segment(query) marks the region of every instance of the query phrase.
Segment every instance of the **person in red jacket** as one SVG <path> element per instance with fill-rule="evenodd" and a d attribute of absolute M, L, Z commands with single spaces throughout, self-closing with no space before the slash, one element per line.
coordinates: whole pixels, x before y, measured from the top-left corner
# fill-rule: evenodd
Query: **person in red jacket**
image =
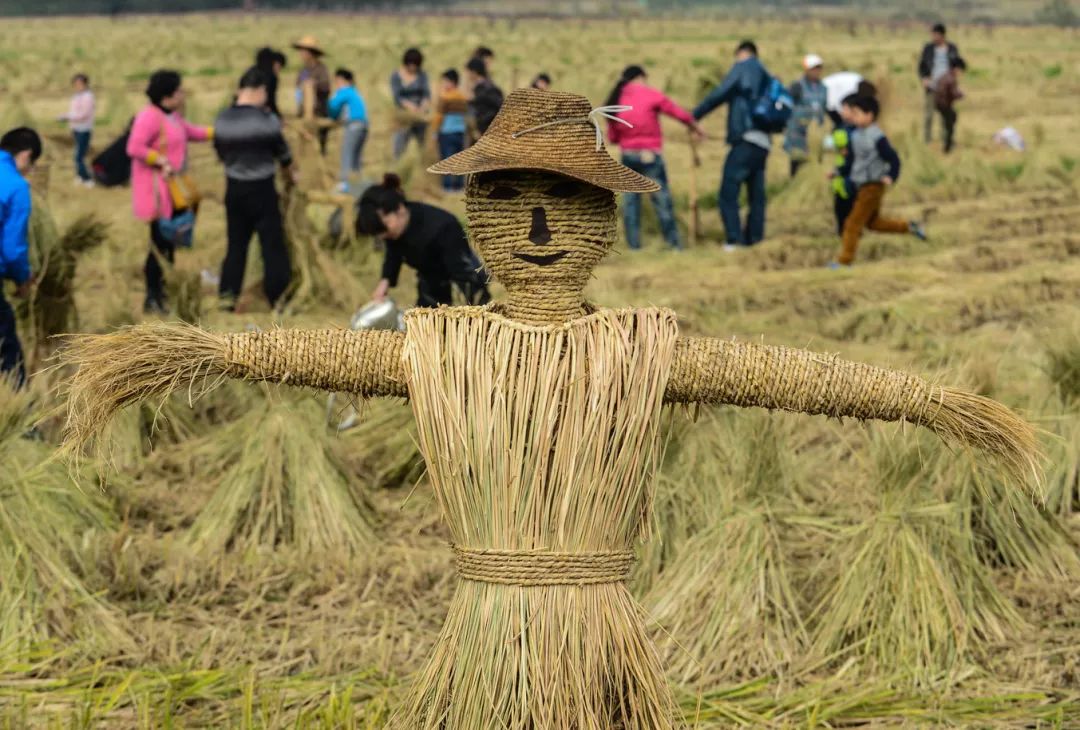
<path fill-rule="evenodd" d="M 672 249 L 682 249 L 682 243 L 675 219 L 673 203 L 662 155 L 663 139 L 659 115 L 664 114 L 683 122 L 697 138 L 704 137 L 692 115 L 658 90 L 646 84 L 646 73 L 640 65 L 627 66 L 606 101 L 608 107 L 621 106 L 626 108 L 615 115 L 615 119 L 609 123 L 609 140 L 621 148 L 623 164 L 658 183 L 660 189 L 650 195 L 665 240 Z M 624 193 L 623 198 L 623 215 L 628 245 L 633 250 L 640 249 L 640 193 Z"/>

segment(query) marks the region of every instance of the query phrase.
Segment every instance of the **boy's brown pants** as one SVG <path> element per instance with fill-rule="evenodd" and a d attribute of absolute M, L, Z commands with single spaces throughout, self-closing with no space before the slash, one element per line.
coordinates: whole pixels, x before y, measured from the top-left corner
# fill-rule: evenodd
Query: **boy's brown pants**
<path fill-rule="evenodd" d="M 878 232 L 893 233 L 907 233 L 911 230 L 907 221 L 882 217 L 880 211 L 885 190 L 884 184 L 876 182 L 865 184 L 859 187 L 850 213 L 845 222 L 842 234 L 842 250 L 838 260 L 841 264 L 852 264 L 864 227 Z"/>

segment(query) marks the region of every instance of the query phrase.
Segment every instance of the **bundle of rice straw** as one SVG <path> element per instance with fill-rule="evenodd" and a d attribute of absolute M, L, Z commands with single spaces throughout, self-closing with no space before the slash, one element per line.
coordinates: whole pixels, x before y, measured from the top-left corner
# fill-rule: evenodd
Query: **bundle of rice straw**
<path fill-rule="evenodd" d="M 32 233 L 30 240 L 33 251 L 34 270 L 37 274 L 36 290 L 31 305 L 35 328 L 34 337 L 42 345 L 56 335 L 78 330 L 78 316 L 74 299 L 74 281 L 78 256 L 101 245 L 108 235 L 108 225 L 93 213 L 87 213 L 75 220 L 58 238 L 55 234 L 55 227 L 44 220 L 50 218 L 47 208 L 35 201 L 33 214 L 40 222 L 31 226 Z"/>
<path fill-rule="evenodd" d="M 289 289 L 281 299 L 279 308 L 287 308 L 290 312 L 316 304 L 323 306 L 330 304 L 343 310 L 348 310 L 354 307 L 357 301 L 361 301 L 365 293 L 358 281 L 331 253 L 319 245 L 320 235 L 308 216 L 308 199 L 306 194 L 296 186 L 287 188 L 283 198 L 285 234 L 292 268 L 292 278 Z"/>
<path fill-rule="evenodd" d="M 414 485 L 423 475 L 425 468 L 423 457 L 417 444 L 415 419 L 411 410 L 400 402 L 386 401 L 359 405 L 357 425 L 343 433 L 338 439 L 343 458 L 350 466 L 352 471 L 360 475 L 373 488 L 389 488 Z"/>
<path fill-rule="evenodd" d="M 282 547 L 292 547 L 301 558 L 338 556 L 346 560 L 360 555 L 375 542 L 373 507 L 350 487 L 347 473 L 333 452 L 331 438 L 321 418 L 320 408 L 310 397 L 260 397 L 243 417 L 209 435 L 203 445 L 187 451 L 221 475 L 214 493 L 185 536 L 185 541 L 201 559 L 212 561 L 229 552 L 248 556 Z"/>
<path fill-rule="evenodd" d="M 118 613 L 87 586 L 105 582 L 98 568 L 99 555 L 95 550 L 106 533 L 115 528 L 113 517 L 93 486 L 78 487 L 52 458 L 49 446 L 26 437 L 37 415 L 30 402 L 34 396 L 25 391 L 15 392 L 6 380 L 0 381 L 0 514 L 0 647 L 23 658 L 39 643 L 56 639 L 65 642 L 74 652 L 105 656 L 132 647 Z"/>
<path fill-rule="evenodd" d="M 655 634 L 669 676 L 681 684 L 711 682 L 785 671 L 798 658 L 807 642 L 803 601 L 791 580 L 796 569 L 780 536 L 791 531 L 783 516 L 792 509 L 787 493 L 796 487 L 796 470 L 789 468 L 790 444 L 782 437 L 778 423 L 761 414 L 729 412 L 717 424 L 705 422 L 698 427 L 714 432 L 710 477 L 697 484 L 682 483 L 674 488 L 702 492 L 691 538 L 674 549 L 673 557 L 642 601 L 661 629 Z"/>
<path fill-rule="evenodd" d="M 878 462 L 878 479 L 872 494 L 878 502 L 876 513 L 843 530 L 830 548 L 813 580 L 821 589 L 809 621 L 813 626 L 812 652 L 820 656 L 859 656 L 870 670 L 892 675 L 899 669 L 917 682 L 930 682 L 976 657 L 980 642 L 1004 640 L 1025 625 L 1013 604 L 996 588 L 991 571 L 982 563 L 976 550 L 977 540 L 966 519 L 963 505 L 940 501 L 931 485 L 945 465 L 941 449 L 928 461 L 925 449 L 900 447 L 878 438 L 873 448 Z"/>
<path fill-rule="evenodd" d="M 1067 447 L 1064 442 L 1055 442 L 1051 447 L 1050 463 L 1054 465 L 1050 475 L 1047 506 L 1038 505 L 1015 490 L 997 474 L 988 473 L 970 458 L 961 458 L 942 474 L 947 500 L 966 507 L 969 511 L 972 530 L 978 539 L 977 550 L 984 563 L 992 567 L 1007 566 L 1050 581 L 1080 580 L 1080 548 L 1061 519 L 1067 516 L 1060 513 L 1060 489 L 1064 481 L 1059 475 L 1076 474 L 1077 462 L 1074 455 L 1071 463 L 1066 453 Z"/>

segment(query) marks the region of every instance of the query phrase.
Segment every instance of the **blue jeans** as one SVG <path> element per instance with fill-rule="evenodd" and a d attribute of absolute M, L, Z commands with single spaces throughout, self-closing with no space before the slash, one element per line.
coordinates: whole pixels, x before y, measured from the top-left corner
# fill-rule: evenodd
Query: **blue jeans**
<path fill-rule="evenodd" d="M 768 150 L 746 141 L 740 141 L 731 148 L 725 161 L 719 193 L 719 208 L 728 244 L 753 245 L 764 239 L 766 201 L 765 172 Z M 749 212 L 744 229 L 740 221 L 739 198 L 740 190 L 745 183 L 748 191 Z"/>
<path fill-rule="evenodd" d="M 454 133 L 439 133 L 437 139 L 440 160 L 462 151 L 465 147 L 465 132 L 456 132 Z M 444 175 L 442 179 L 442 186 L 445 191 L 459 191 L 464 189 L 465 177 L 458 175 Z"/>
<path fill-rule="evenodd" d="M 23 353 L 16 329 L 16 316 L 11 306 L 0 291 L 0 374 L 13 379 L 11 384 L 16 388 L 21 388 L 25 382 L 26 377 Z"/>
<path fill-rule="evenodd" d="M 622 153 L 622 164 L 659 184 L 661 189 L 649 194 L 665 240 L 672 248 L 679 249 L 682 245 L 676 222 L 672 198 L 666 175 L 666 169 L 661 154 L 646 151 L 630 150 Z M 623 198 L 623 217 L 628 245 L 631 249 L 639 249 L 641 245 L 640 225 L 641 209 L 641 193 L 624 193 Z M 651 155 L 651 161 L 644 160 Z"/>
<path fill-rule="evenodd" d="M 351 173 L 360 171 L 362 167 L 362 153 L 368 131 L 367 124 L 362 122 L 354 122 L 345 125 L 342 137 L 339 177 L 340 182 L 347 183 Z"/>
<path fill-rule="evenodd" d="M 88 152 L 92 133 L 91 131 L 74 131 L 73 135 L 75 143 L 74 154 L 74 160 L 78 177 L 83 181 L 87 181 L 92 179 L 89 171 L 85 163 L 85 158 Z"/>

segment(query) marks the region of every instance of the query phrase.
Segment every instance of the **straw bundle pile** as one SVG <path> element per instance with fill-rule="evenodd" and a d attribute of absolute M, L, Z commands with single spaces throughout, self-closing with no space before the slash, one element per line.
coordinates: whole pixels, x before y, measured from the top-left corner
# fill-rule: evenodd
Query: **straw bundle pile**
<path fill-rule="evenodd" d="M 729 413 L 717 424 L 701 424 L 702 428 L 713 431 L 712 476 L 699 485 L 681 484 L 683 490 L 704 492 L 696 502 L 698 510 L 692 535 L 680 546 L 643 601 L 660 628 L 657 639 L 669 676 L 681 683 L 752 676 L 783 671 L 797 659 L 808 639 L 802 598 L 792 580 L 797 571 L 780 536 L 792 530 L 784 518 L 792 506 L 786 492 L 795 488 L 795 471 L 788 462 L 789 448 L 776 423 L 765 416 Z"/>
<path fill-rule="evenodd" d="M 603 311 L 561 325 L 527 326 L 478 309 L 413 310 L 409 315 L 406 350 L 411 398 L 430 479 L 451 532 L 461 579 L 436 648 L 393 724 L 402 728 L 669 728 L 675 725 L 673 702 L 639 609 L 624 585 L 633 561 L 633 546 L 646 524 L 651 505 L 651 476 L 659 460 L 659 426 L 665 373 L 674 354 L 675 324 L 672 313 L 660 310 Z"/>
<path fill-rule="evenodd" d="M 80 488 L 67 477 L 62 466 L 51 459 L 48 446 L 25 437 L 36 417 L 28 392 L 14 392 L 5 380 L 0 383 L 0 526 L 0 647 L 23 657 L 37 644 L 52 639 L 64 641 L 77 651 L 112 654 L 131 645 L 117 614 L 87 586 L 104 582 L 98 568 L 95 548 L 102 534 L 114 528 L 113 519 L 103 501 L 94 494 L 94 487 Z"/>
<path fill-rule="evenodd" d="M 963 506 L 942 501 L 932 489 L 932 480 L 944 471 L 941 453 L 928 463 L 919 447 L 898 447 L 879 439 L 873 449 L 877 457 L 876 514 L 844 530 L 830 547 L 815 576 L 815 584 L 821 587 L 810 621 L 813 625 L 812 652 L 822 657 L 856 653 L 871 670 L 892 674 L 899 670 L 917 681 L 929 681 L 971 660 L 980 641 L 1005 639 L 1024 625 L 1014 606 L 996 588 L 990 570 L 981 562 Z"/>
<path fill-rule="evenodd" d="M 103 243 L 108 235 L 108 225 L 93 213 L 87 213 L 75 220 L 59 237 L 55 237 L 55 228 L 47 224 L 33 227 L 35 233 L 30 240 L 34 250 L 35 271 L 38 276 L 32 307 L 37 342 L 44 345 L 51 336 L 78 330 L 78 318 L 74 298 L 74 279 L 79 256 Z M 47 209 L 39 209 L 36 202 L 33 215 L 49 216 Z"/>
<path fill-rule="evenodd" d="M 372 506 L 350 488 L 347 473 L 333 453 L 330 436 L 322 421 L 320 410 L 310 397 L 264 398 L 244 416 L 207 437 L 218 453 L 203 457 L 221 476 L 213 495 L 193 523 L 184 540 L 203 561 L 231 552 L 248 556 L 285 546 L 294 548 L 301 558 L 337 556 L 352 559 L 374 544 L 374 518 Z"/>
<path fill-rule="evenodd" d="M 292 279 L 289 290 L 282 298 L 282 306 L 289 306 L 289 310 L 329 305 L 348 311 L 367 294 L 359 282 L 332 254 L 320 245 L 320 235 L 307 215 L 308 197 L 299 187 L 288 187 L 283 196 L 285 234 L 292 266 Z"/>
<path fill-rule="evenodd" d="M 376 488 L 389 488 L 414 485 L 424 473 L 425 465 L 417 443 L 415 419 L 410 409 L 399 402 L 387 401 L 378 401 L 359 405 L 359 420 L 356 426 L 344 432 L 338 440 L 342 457 L 350 466 L 350 471 L 362 476 L 365 482 Z"/>
<path fill-rule="evenodd" d="M 980 557 L 986 565 L 995 567 L 1006 566 L 1046 580 L 1080 580 L 1080 548 L 1061 521 L 1061 514 L 1053 509 L 1059 505 L 1051 501 L 1061 484 L 1051 472 L 1047 493 L 1049 503 L 1045 506 L 1037 504 L 1015 490 L 1009 482 L 998 475 L 987 472 L 969 458 L 959 458 L 944 474 L 946 499 L 968 510 Z M 1071 464 L 1064 443 L 1053 443 L 1049 460 L 1055 470 L 1076 473 L 1077 464 L 1074 455 Z"/>

